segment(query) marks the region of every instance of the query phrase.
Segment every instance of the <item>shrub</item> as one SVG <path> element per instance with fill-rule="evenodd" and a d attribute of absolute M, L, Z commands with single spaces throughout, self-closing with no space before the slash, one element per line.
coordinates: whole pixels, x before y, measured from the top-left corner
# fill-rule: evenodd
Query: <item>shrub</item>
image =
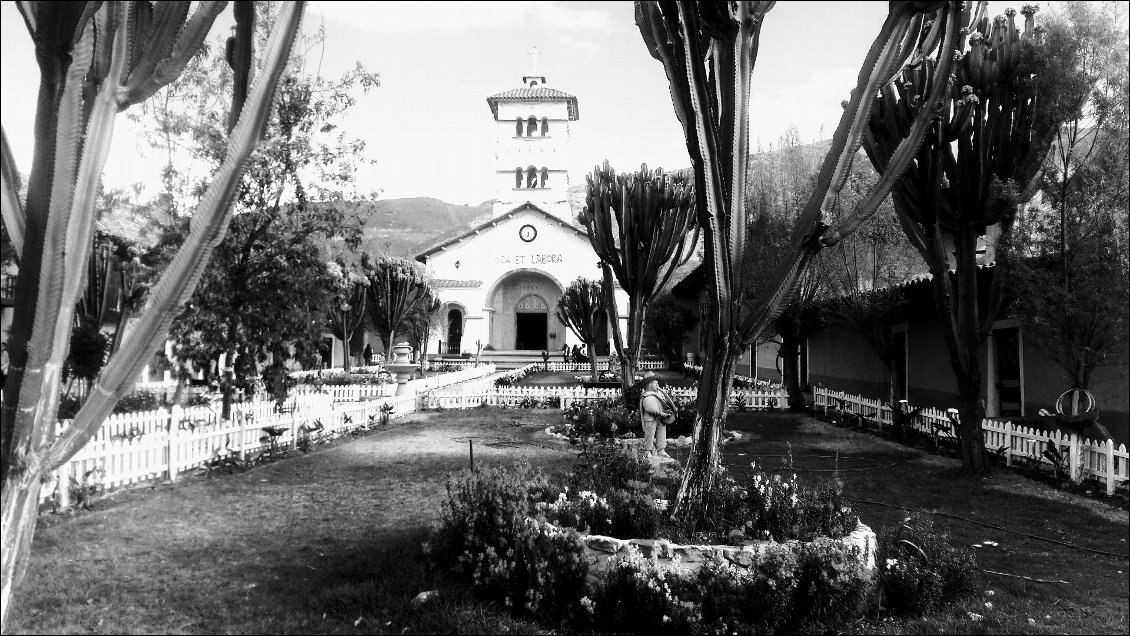
<path fill-rule="evenodd" d="M 752 538 L 782 541 L 792 539 L 807 541 L 822 536 L 841 537 L 854 530 L 858 520 L 843 498 L 842 493 L 837 486 L 805 485 L 798 481 L 795 474 L 785 478 L 779 474 L 771 477 L 755 470 L 751 477 L 747 493 L 747 509 L 744 514 L 746 534 Z"/>
<path fill-rule="evenodd" d="M 789 620 L 793 612 L 793 599 L 797 586 L 796 572 L 798 564 L 796 555 L 785 546 L 773 546 L 753 568 L 747 569 L 720 562 L 707 564 L 699 573 L 698 584 L 702 592 L 702 616 L 707 633 L 772 633 Z"/>
<path fill-rule="evenodd" d="M 646 634 L 683 634 L 698 631 L 702 612 L 698 594 L 692 579 L 658 567 L 653 560 L 644 558 L 633 549 L 631 555 L 613 561 L 593 592 L 591 600 L 582 599 L 581 603 L 590 613 L 592 620 L 599 629 Z"/>
<path fill-rule="evenodd" d="M 569 489 L 578 491 L 587 490 L 599 493 L 606 493 L 618 489 L 627 489 L 630 482 L 647 482 L 652 469 L 649 461 L 631 452 L 625 452 L 613 444 L 597 444 L 588 447 L 585 453 L 564 478 Z"/>
<path fill-rule="evenodd" d="M 934 611 L 943 605 L 970 594 L 976 589 L 977 575 L 976 559 L 972 549 L 952 544 L 947 533 L 935 530 L 929 517 L 914 515 L 895 531 L 893 536 L 880 540 L 877 557 L 884 604 L 892 612 L 918 615 Z"/>
<path fill-rule="evenodd" d="M 553 529 L 529 517 L 534 503 L 544 499 L 549 488 L 545 475 L 523 463 L 511 468 L 502 467 L 463 472 L 447 479 L 447 495 L 441 506 L 441 519 L 425 549 L 433 563 L 441 569 L 451 571 L 485 597 L 501 601 L 515 612 L 533 614 L 552 620 L 563 617 L 575 606 L 583 591 L 588 568 L 583 556 L 583 548 L 574 531 Z"/>
<path fill-rule="evenodd" d="M 820 537 L 811 542 L 802 544 L 799 550 L 794 618 L 799 621 L 838 622 L 853 619 L 863 612 L 871 581 L 858 557 L 858 548 L 846 545 L 826 537 Z"/>

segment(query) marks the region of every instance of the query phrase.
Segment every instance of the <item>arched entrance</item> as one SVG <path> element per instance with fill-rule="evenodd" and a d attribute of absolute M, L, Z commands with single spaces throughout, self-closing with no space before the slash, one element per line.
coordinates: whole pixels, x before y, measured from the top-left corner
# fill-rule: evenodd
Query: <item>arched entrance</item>
<path fill-rule="evenodd" d="M 557 351 L 563 345 L 566 327 L 556 318 L 555 307 L 563 289 L 553 278 L 539 271 L 529 270 L 518 270 L 499 280 L 488 295 L 491 310 L 490 329 L 490 344 L 497 350 Z"/>
<path fill-rule="evenodd" d="M 548 349 L 548 305 L 543 297 L 536 294 L 530 294 L 523 297 L 515 306 L 515 331 L 516 335 L 514 348 L 520 350 L 543 350 Z"/>
<path fill-rule="evenodd" d="M 459 354 L 461 351 L 461 340 L 463 332 L 463 312 L 457 308 L 451 308 L 447 314 L 447 329 L 445 351 L 446 354 Z"/>

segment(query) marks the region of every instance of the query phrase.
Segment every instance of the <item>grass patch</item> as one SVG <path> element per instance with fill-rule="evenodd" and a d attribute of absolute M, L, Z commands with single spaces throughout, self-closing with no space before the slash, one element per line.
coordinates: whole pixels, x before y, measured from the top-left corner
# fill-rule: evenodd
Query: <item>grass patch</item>
<path fill-rule="evenodd" d="M 549 441 L 540 431 L 561 417 L 558 411 L 476 409 L 411 416 L 350 441 L 230 476 L 197 479 L 109 496 L 87 513 L 44 517 L 35 538 L 31 563 L 6 633 L 531 633 L 545 628 L 510 618 L 502 609 L 477 601 L 426 572 L 418 546 L 438 512 L 445 473 L 468 466 L 468 438 L 473 439 L 477 466 L 525 459 L 548 470 L 568 467 L 574 458 L 565 445 Z M 945 511 L 1012 528 L 1115 552 L 1127 552 L 1127 512 L 1077 497 L 1001 472 L 985 480 L 960 477 L 956 462 L 789 414 L 730 414 L 729 428 L 743 431 L 744 439 L 723 448 L 723 461 L 736 477 L 755 459 L 765 469 L 780 465 L 791 444 L 794 470 L 807 480 L 829 475 L 839 453 L 840 478 L 849 497 Z M 985 575 L 985 593 L 924 618 L 888 620 L 880 614 L 849 627 L 856 633 L 1128 633 L 1128 563 L 938 517 L 934 522 L 959 543 L 999 542 L 978 552 L 983 568 L 1037 578 L 1070 580 L 1070 585 L 1044 584 Z M 855 503 L 859 516 L 881 534 L 901 525 L 906 512 Z M 425 590 L 439 590 L 439 597 L 417 609 L 410 600 Z"/>

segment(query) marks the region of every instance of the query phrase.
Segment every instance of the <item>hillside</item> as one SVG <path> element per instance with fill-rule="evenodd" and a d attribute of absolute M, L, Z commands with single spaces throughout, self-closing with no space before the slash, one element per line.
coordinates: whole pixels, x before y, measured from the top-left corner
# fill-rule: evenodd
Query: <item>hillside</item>
<path fill-rule="evenodd" d="M 458 227 L 465 227 L 474 219 L 490 212 L 489 201 L 476 206 L 458 205 L 427 197 L 416 197 L 370 201 L 361 201 L 348 204 L 347 213 L 358 213 L 364 224 L 364 237 L 358 253 L 364 252 L 374 256 L 387 255 L 409 258 L 414 256 L 414 248 Z M 343 259 L 348 262 L 354 260 L 342 253 Z M 334 252 L 342 252 L 340 245 Z"/>

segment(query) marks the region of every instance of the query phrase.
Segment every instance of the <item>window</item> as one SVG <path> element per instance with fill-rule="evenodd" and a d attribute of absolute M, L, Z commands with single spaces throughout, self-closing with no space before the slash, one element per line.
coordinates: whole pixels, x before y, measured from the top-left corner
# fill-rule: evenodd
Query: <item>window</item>
<path fill-rule="evenodd" d="M 531 189 L 539 187 L 538 182 L 538 173 L 537 169 L 533 166 L 529 166 L 527 169 L 527 174 L 526 187 Z"/>
<path fill-rule="evenodd" d="M 549 125 L 548 118 L 543 117 L 541 121 L 541 136 L 547 136 L 549 129 Z"/>
<path fill-rule="evenodd" d="M 523 170 L 520 166 L 515 169 L 515 188 L 519 190 L 522 186 L 523 174 Z"/>
<path fill-rule="evenodd" d="M 533 137 L 535 133 L 538 129 L 538 122 L 536 118 L 532 116 L 530 116 L 527 121 L 526 137 Z"/>
<path fill-rule="evenodd" d="M 548 183 L 549 175 L 547 167 L 542 167 L 540 175 L 540 187 L 544 188 L 548 187 Z"/>
<path fill-rule="evenodd" d="M 515 137 L 521 137 L 523 132 L 523 121 L 520 117 L 516 119 L 516 128 Z"/>

